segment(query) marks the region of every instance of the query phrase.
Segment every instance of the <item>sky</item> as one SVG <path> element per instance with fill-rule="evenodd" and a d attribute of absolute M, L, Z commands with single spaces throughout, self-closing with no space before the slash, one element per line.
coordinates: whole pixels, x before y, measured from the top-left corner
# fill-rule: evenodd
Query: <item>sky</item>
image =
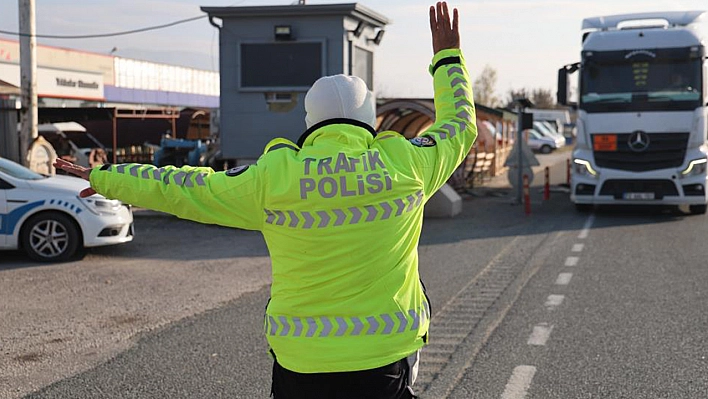
<path fill-rule="evenodd" d="M 547 89 L 555 93 L 557 69 L 580 58 L 581 19 L 594 16 L 653 11 L 708 10 L 707 0 L 460 0 L 447 3 L 459 9 L 461 46 L 470 74 L 474 80 L 487 64 L 497 71 L 496 93 L 504 99 L 510 89 Z M 71 35 L 110 33 L 163 24 L 204 14 L 199 6 L 219 6 L 288 5 L 298 1 L 287 0 L 36 0 L 36 29 L 38 34 Z M 432 55 L 432 49 L 428 18 L 428 8 L 434 1 L 410 0 L 363 0 L 358 2 L 392 21 L 375 55 L 374 88 L 378 97 L 432 98 L 432 81 L 427 71 Z M 218 32 L 205 18 L 169 28 L 130 35 L 95 39 L 37 39 L 40 44 L 108 54 L 115 47 L 114 55 L 218 71 Z M 18 0 L 0 0 L 0 30 L 17 32 L 18 28 Z M 356 0 L 307 0 L 307 4 L 351 3 Z M 1 38 L 18 39 L 9 35 L 0 34 Z"/>

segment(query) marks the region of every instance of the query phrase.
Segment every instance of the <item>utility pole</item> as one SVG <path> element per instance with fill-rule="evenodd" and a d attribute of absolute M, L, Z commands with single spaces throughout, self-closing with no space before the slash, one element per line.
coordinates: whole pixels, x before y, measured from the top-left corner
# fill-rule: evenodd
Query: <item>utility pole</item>
<path fill-rule="evenodd" d="M 36 81 L 37 74 L 36 53 L 35 0 L 18 0 L 20 41 L 21 106 L 20 115 L 20 159 L 23 165 L 28 166 L 28 153 L 30 144 L 38 135 L 37 129 L 38 119 L 38 107 Z"/>

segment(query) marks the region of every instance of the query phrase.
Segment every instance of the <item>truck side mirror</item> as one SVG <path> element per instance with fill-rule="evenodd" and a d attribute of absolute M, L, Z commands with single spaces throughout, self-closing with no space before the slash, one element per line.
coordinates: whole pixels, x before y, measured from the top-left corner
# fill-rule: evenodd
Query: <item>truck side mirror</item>
<path fill-rule="evenodd" d="M 706 102 L 706 106 L 708 106 L 708 81 L 705 77 L 708 77 L 708 56 L 707 56 L 705 57 L 704 58 L 704 67 L 703 65 L 704 75 L 704 99 Z"/>
<path fill-rule="evenodd" d="M 580 63 L 576 63 L 570 64 L 564 66 L 558 70 L 558 76 L 557 85 L 558 89 L 557 94 L 557 103 L 563 105 L 570 106 L 574 106 L 577 104 L 569 102 L 570 86 L 568 82 L 569 75 L 577 71 L 580 67 Z"/>
<path fill-rule="evenodd" d="M 557 103 L 561 105 L 568 105 L 568 72 L 565 67 L 558 69 L 557 89 L 558 87 L 557 96 Z"/>

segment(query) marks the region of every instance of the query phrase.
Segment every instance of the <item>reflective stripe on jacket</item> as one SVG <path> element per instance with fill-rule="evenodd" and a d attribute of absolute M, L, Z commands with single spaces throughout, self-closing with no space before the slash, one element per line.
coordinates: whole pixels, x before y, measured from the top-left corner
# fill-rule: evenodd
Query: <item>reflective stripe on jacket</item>
<path fill-rule="evenodd" d="M 158 167 L 137 164 L 107 165 L 93 170 L 90 177 L 92 187 L 104 196 L 200 222 L 262 231 L 271 256 L 273 281 L 264 323 L 266 337 L 280 364 L 289 370 L 305 373 L 350 371 L 376 368 L 406 357 L 423 346 L 430 320 L 430 310 L 419 279 L 417 248 L 422 226 L 424 204 L 447 180 L 469 151 L 477 135 L 471 83 L 460 50 L 448 49 L 435 54 L 430 70 L 434 78 L 436 121 L 421 137 L 410 140 L 395 132 L 376 132 L 360 122 L 343 119 L 330 120 L 311 127 L 301 140 L 301 147 L 284 139 L 273 140 L 256 164 L 221 172 L 199 167 Z"/>

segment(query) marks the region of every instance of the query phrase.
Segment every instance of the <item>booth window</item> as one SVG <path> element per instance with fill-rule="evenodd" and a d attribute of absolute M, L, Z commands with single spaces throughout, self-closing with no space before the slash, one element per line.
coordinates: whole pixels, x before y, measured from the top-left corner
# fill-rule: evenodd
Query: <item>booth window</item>
<path fill-rule="evenodd" d="M 352 74 L 364 80 L 366 83 L 369 90 L 373 90 L 373 52 L 355 46 L 354 50 L 353 65 L 353 69 Z"/>
<path fill-rule="evenodd" d="M 240 48 L 241 71 L 240 88 L 249 90 L 286 88 L 307 90 L 317 79 L 323 76 L 323 42 L 279 42 L 277 43 L 241 43 Z"/>

